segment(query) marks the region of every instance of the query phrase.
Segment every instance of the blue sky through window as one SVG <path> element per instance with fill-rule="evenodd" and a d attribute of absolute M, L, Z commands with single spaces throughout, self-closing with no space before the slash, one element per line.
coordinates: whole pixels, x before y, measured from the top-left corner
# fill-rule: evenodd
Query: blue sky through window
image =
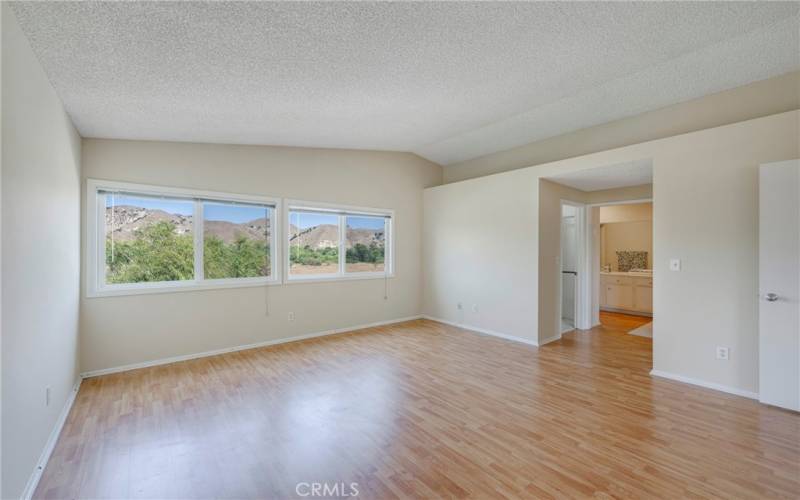
<path fill-rule="evenodd" d="M 354 229 L 360 229 L 381 230 L 385 229 L 385 218 L 369 217 L 364 217 L 348 216 L 346 222 L 348 227 Z"/>
<path fill-rule="evenodd" d="M 334 225 L 338 225 L 338 215 L 321 214 L 301 212 L 290 212 L 290 224 L 302 230 L 325 224 Z M 355 229 L 384 230 L 384 218 L 374 217 L 348 216 L 346 221 L 349 228 Z"/>
<path fill-rule="evenodd" d="M 173 200 L 125 195 L 116 194 L 114 195 L 108 194 L 106 197 L 106 205 L 109 209 L 112 205 L 112 199 L 115 206 L 120 206 L 125 205 L 139 207 L 154 210 L 161 210 L 169 213 L 189 216 L 193 214 L 193 202 L 189 200 Z"/>
<path fill-rule="evenodd" d="M 204 205 L 204 220 L 225 221 L 236 223 L 241 223 L 267 217 L 269 208 L 249 205 L 241 205 L 207 202 Z M 126 205 L 144 208 L 151 210 L 160 210 L 168 213 L 189 216 L 193 215 L 193 200 L 175 200 L 145 197 L 138 197 L 129 195 L 115 194 L 113 198 L 113 205 L 118 206 Z M 112 197 L 109 193 L 106 197 L 106 205 L 109 209 L 112 205 Z"/>
<path fill-rule="evenodd" d="M 300 212 L 290 212 L 290 224 L 300 229 L 306 229 L 320 225 L 329 224 L 334 225 L 338 225 L 338 218 L 336 215 L 320 214 Z"/>
<path fill-rule="evenodd" d="M 203 207 L 205 220 L 224 221 L 235 223 L 242 223 L 266 217 L 270 209 L 266 207 L 205 202 Z M 161 210 L 168 213 L 189 216 L 193 215 L 193 200 L 164 199 L 117 194 L 113 196 L 113 203 L 117 206 L 126 205 L 140 207 L 152 210 Z M 327 214 L 304 213 L 292 212 L 290 216 L 290 224 L 301 229 L 305 229 L 324 224 L 338 225 L 338 216 Z M 383 230 L 385 221 L 383 217 L 348 216 L 346 221 L 349 228 L 356 229 Z M 112 204 L 112 196 L 108 195 L 106 199 L 106 206 L 110 208 Z"/>
<path fill-rule="evenodd" d="M 215 221 L 226 221 L 234 223 L 242 223 L 264 218 L 268 216 L 268 208 L 255 206 L 211 203 L 204 203 L 204 219 Z"/>

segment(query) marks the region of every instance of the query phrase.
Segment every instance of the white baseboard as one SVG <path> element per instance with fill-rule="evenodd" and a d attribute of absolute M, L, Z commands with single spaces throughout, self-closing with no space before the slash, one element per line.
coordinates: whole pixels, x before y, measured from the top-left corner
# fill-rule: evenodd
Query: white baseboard
<path fill-rule="evenodd" d="M 78 392 L 83 378 L 79 377 L 75 383 L 61 412 L 46 442 L 36 466 L 27 483 L 21 497 L 22 500 L 30 500 L 36 489 L 51 455 L 55 447 L 61 432 L 76 398 Z"/>
<path fill-rule="evenodd" d="M 518 342 L 538 347 L 539 346 L 538 342 L 494 331 L 458 323 L 427 315 L 423 315 L 422 318 L 438 322 L 472 331 L 479 333 L 497 337 L 516 342 Z"/>
<path fill-rule="evenodd" d="M 538 344 L 541 345 L 545 345 L 552 342 L 559 340 L 562 338 L 562 334 L 558 334 L 545 339 Z"/>
<path fill-rule="evenodd" d="M 404 322 L 422 318 L 422 315 L 413 316 L 353 326 L 344 328 L 327 330 L 301 335 L 237 346 L 196 353 L 165 358 L 102 369 L 94 370 L 82 373 L 80 377 L 87 378 L 133 370 L 211 356 L 232 352 L 280 344 L 353 331 L 368 328 Z"/>
<path fill-rule="evenodd" d="M 601 306 L 600 309 L 602 311 L 611 312 L 615 312 L 630 315 L 646 317 L 653 317 L 653 312 L 636 311 L 605 306 Z"/>
<path fill-rule="evenodd" d="M 736 388 L 679 375 L 653 369 L 649 372 L 653 376 L 664 378 L 693 385 L 728 393 L 752 399 L 758 399 L 758 393 L 743 390 Z"/>

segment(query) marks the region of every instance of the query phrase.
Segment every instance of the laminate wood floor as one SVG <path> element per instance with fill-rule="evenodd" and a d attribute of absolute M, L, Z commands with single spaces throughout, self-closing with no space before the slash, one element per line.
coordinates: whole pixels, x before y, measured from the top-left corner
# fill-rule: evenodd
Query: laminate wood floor
<path fill-rule="evenodd" d="M 600 324 L 607 329 L 628 332 L 653 321 L 652 317 L 634 315 L 607 311 L 600 311 Z"/>
<path fill-rule="evenodd" d="M 34 496 L 44 498 L 297 498 L 297 483 L 326 483 L 338 493 L 353 493 L 350 483 L 357 483 L 359 498 L 466 497 L 478 498 L 653 497 L 799 498 L 800 494 L 800 415 L 766 406 L 751 400 L 650 376 L 652 340 L 625 334 L 625 326 L 608 325 L 567 334 L 559 341 L 537 348 L 425 320 L 421 320 L 338 335 L 86 379 Z"/>

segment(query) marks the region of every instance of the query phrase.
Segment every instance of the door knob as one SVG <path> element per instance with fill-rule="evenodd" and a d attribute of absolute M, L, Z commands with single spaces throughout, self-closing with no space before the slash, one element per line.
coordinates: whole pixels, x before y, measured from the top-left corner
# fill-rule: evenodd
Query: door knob
<path fill-rule="evenodd" d="M 774 293 L 768 293 L 765 295 L 765 299 L 769 302 L 774 302 L 778 300 L 778 295 Z"/>

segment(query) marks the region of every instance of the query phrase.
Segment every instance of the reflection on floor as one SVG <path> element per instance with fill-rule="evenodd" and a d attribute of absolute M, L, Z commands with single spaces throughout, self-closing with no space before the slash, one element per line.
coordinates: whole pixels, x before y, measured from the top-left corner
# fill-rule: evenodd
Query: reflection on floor
<path fill-rule="evenodd" d="M 652 331 L 653 325 L 652 321 L 648 323 L 628 332 L 629 335 L 634 335 L 642 337 L 651 338 L 653 337 Z"/>
<path fill-rule="evenodd" d="M 651 317 L 640 316 L 606 311 L 600 311 L 600 323 L 605 328 L 627 333 L 637 329 L 653 321 Z"/>
<path fill-rule="evenodd" d="M 643 337 L 652 338 L 652 317 L 641 316 L 612 312 L 600 311 L 600 322 L 603 327 Z M 566 318 L 561 318 L 561 334 L 575 330 L 574 322 Z"/>

